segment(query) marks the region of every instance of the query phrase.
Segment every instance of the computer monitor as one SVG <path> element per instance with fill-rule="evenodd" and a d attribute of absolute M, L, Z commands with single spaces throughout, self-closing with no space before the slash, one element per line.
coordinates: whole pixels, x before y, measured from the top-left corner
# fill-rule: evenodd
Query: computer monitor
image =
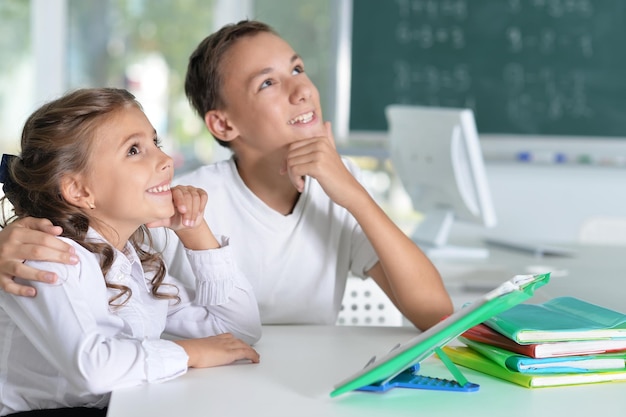
<path fill-rule="evenodd" d="M 473 113 L 470 109 L 443 108 L 402 105 L 388 105 L 385 110 L 389 128 L 389 145 L 392 164 L 412 202 L 414 209 L 424 214 L 424 218 L 417 226 L 411 238 L 431 257 L 487 257 L 489 253 L 486 247 L 464 247 L 448 245 L 448 238 L 454 221 L 465 221 L 488 228 L 496 226 L 496 217 L 491 197 Z"/>

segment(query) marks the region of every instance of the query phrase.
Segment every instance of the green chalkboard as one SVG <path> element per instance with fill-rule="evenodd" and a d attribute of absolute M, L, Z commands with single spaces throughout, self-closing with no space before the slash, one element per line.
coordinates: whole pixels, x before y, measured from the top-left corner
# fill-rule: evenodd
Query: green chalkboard
<path fill-rule="evenodd" d="M 485 133 L 626 137 L 626 0 L 353 0 L 351 93 L 350 98 L 350 131 L 380 131 L 388 129 L 383 110 L 386 105 L 394 103 L 450 107 L 468 107 L 474 110 L 479 131 Z"/>

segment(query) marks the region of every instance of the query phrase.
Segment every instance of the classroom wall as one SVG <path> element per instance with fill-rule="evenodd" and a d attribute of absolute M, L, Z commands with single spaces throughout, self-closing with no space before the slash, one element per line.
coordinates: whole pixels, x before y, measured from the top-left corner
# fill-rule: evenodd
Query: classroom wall
<path fill-rule="evenodd" d="M 390 102 L 459 107 L 475 106 L 478 127 L 499 222 L 495 229 L 486 232 L 477 226 L 455 225 L 461 234 L 487 234 L 534 241 L 565 242 L 577 241 L 584 221 L 596 216 L 626 217 L 626 198 L 621 190 L 626 184 L 626 138 L 624 134 L 623 101 L 620 97 L 624 79 L 620 71 L 625 61 L 614 53 L 623 26 L 609 23 L 623 15 L 624 2 L 613 0 L 598 4 L 586 1 L 572 3 L 519 1 L 513 2 L 474 2 L 468 1 L 396 2 L 392 5 L 374 0 L 350 1 L 351 65 L 357 71 L 352 75 L 350 99 L 340 100 L 351 112 L 362 110 L 361 116 L 351 118 L 350 128 L 338 125 L 340 141 L 345 135 L 347 143 L 385 135 L 382 108 Z M 506 76 L 513 62 L 525 74 L 523 82 L 513 85 Z M 454 83 L 457 68 L 470 70 L 471 83 Z M 577 75 L 582 91 L 567 83 L 573 73 Z M 534 156 L 537 160 L 523 163 L 517 160 L 521 154 Z M 565 112 L 547 123 L 555 109 Z M 387 88 L 369 88 L 372 79 Z M 555 155 L 564 155 L 566 162 L 554 162 Z M 369 104 L 377 108 L 375 116 L 367 112 Z M 584 114 L 573 114 L 583 107 L 593 110 Z M 464 39 L 463 46 L 455 46 L 453 39 Z M 532 112 L 523 112 L 522 100 Z M 560 48 L 548 48 L 553 40 Z M 583 48 L 588 42 L 594 50 Z M 443 36 L 430 37 L 435 32 Z M 446 36 L 457 33 L 461 37 Z"/>
<path fill-rule="evenodd" d="M 621 139 L 533 137 L 502 137 L 483 135 L 480 140 L 486 162 L 487 172 L 499 221 L 496 228 L 487 232 L 502 237 L 514 237 L 552 242 L 569 242 L 578 240 L 581 228 L 589 218 L 601 216 L 626 219 L 626 140 Z M 520 154 L 531 161 L 519 161 Z"/>
<path fill-rule="evenodd" d="M 501 237 L 556 243 L 578 241 L 581 228 L 586 220 L 596 216 L 626 217 L 626 169 L 603 166 L 532 165 L 516 163 L 487 162 L 487 173 L 498 218 L 498 225 L 485 233 Z"/>

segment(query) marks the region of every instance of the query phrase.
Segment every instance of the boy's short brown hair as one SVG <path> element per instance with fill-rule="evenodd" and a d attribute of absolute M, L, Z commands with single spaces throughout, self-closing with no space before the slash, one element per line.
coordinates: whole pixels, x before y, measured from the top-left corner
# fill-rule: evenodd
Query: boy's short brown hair
<path fill-rule="evenodd" d="M 225 105 L 221 92 L 221 87 L 223 83 L 223 75 L 221 71 L 221 66 L 224 56 L 239 39 L 246 36 L 252 36 L 258 33 L 277 33 L 268 25 L 259 21 L 243 20 L 233 24 L 229 24 L 205 38 L 197 47 L 190 56 L 185 81 L 185 92 L 193 108 L 203 119 L 208 111 L 221 108 Z M 229 143 L 216 139 L 221 146 L 229 147 Z"/>

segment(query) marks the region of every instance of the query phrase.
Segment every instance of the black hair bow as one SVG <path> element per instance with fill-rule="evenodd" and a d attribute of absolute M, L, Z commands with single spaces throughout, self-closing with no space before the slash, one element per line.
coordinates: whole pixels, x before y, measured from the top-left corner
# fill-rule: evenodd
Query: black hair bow
<path fill-rule="evenodd" d="M 0 164 L 0 181 L 3 185 L 2 189 L 5 194 L 13 187 L 14 183 L 11 177 L 9 169 L 10 165 L 18 156 L 7 154 L 3 154 Z"/>

